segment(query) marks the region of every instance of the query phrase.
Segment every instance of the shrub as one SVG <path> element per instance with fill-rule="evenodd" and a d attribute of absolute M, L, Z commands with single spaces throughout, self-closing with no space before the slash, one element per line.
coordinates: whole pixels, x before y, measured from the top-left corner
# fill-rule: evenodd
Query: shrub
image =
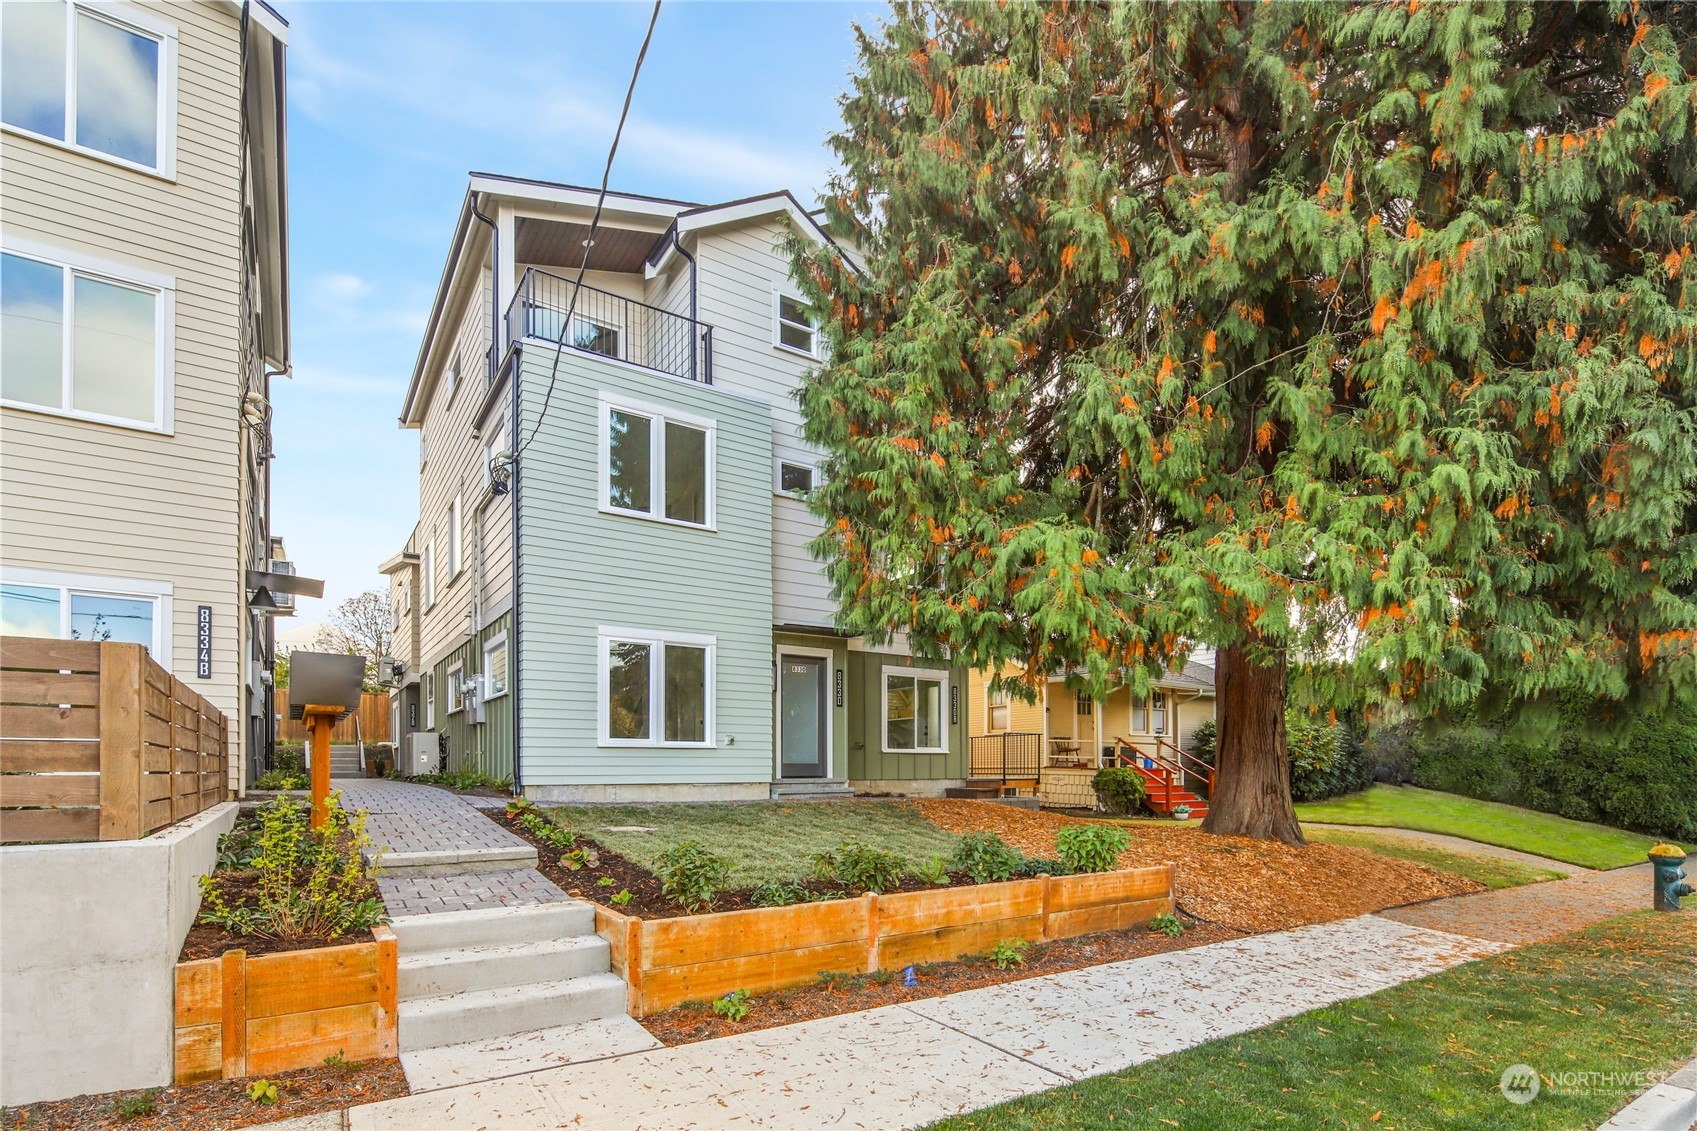
<path fill-rule="evenodd" d="M 1061 855 L 1061 861 L 1075 872 L 1109 872 L 1119 863 L 1120 853 L 1131 847 L 1131 834 L 1116 825 L 1092 824 L 1088 825 L 1068 825 L 1055 835 L 1055 848 Z"/>
<path fill-rule="evenodd" d="M 1025 857 L 1021 861 L 1017 875 L 1024 877 L 1034 877 L 1040 875 L 1049 875 L 1053 876 L 1070 874 L 1071 870 L 1066 863 L 1060 860 Z"/>
<path fill-rule="evenodd" d="M 305 744 L 293 744 L 277 743 L 273 749 L 273 770 L 287 774 L 296 775 L 305 775 Z"/>
<path fill-rule="evenodd" d="M 947 858 L 939 854 L 930 857 L 913 868 L 914 875 L 923 882 L 934 885 L 945 885 L 949 883 L 948 866 Z"/>
<path fill-rule="evenodd" d="M 1143 777 L 1136 769 L 1129 767 L 1111 767 L 1098 770 L 1092 779 L 1092 788 L 1101 806 L 1109 812 L 1125 815 L 1135 812 L 1143 805 L 1146 794 L 1146 785 Z"/>
<path fill-rule="evenodd" d="M 661 882 L 663 894 L 689 913 L 709 910 L 727 885 L 732 863 L 728 859 L 707 849 L 697 841 L 684 841 L 662 852 L 657 858 L 653 870 Z"/>
<path fill-rule="evenodd" d="M 1165 934 L 1170 937 L 1176 938 L 1182 935 L 1187 928 L 1184 922 L 1174 914 L 1165 912 L 1155 916 L 1149 923 L 1147 929 Z"/>
<path fill-rule="evenodd" d="M 1000 970 L 1023 965 L 1030 944 L 1023 938 L 1009 938 L 997 942 L 989 952 L 990 959 Z"/>
<path fill-rule="evenodd" d="M 745 1019 L 750 1010 L 748 990 L 738 989 L 713 1000 L 712 1009 L 717 1016 L 732 1022 L 739 1022 Z"/>
<path fill-rule="evenodd" d="M 812 901 L 813 895 L 803 884 L 781 881 L 765 881 L 755 886 L 749 893 L 749 902 L 758 907 L 775 907 L 792 905 Z"/>
<path fill-rule="evenodd" d="M 305 775 L 274 769 L 262 774 L 254 783 L 254 788 L 264 791 L 304 790 L 310 788 L 310 779 Z"/>
<path fill-rule="evenodd" d="M 880 893 L 899 886 L 906 864 L 900 856 L 851 840 L 835 850 L 815 854 L 812 858 L 815 874 L 821 879 L 835 881 L 854 891 Z"/>
<path fill-rule="evenodd" d="M 156 1113 L 159 1089 L 148 1089 L 143 1091 L 132 1093 L 118 1097 L 113 1104 L 113 1112 L 122 1123 Z"/>
<path fill-rule="evenodd" d="M 954 870 L 967 872 L 975 883 L 1005 881 L 1018 873 L 1023 862 L 1022 854 L 1010 847 L 997 833 L 986 831 L 963 834 L 950 859 Z"/>
<path fill-rule="evenodd" d="M 495 778 L 485 775 L 473 768 L 441 773 L 431 773 L 412 776 L 407 779 L 418 784 L 436 785 L 458 790 L 472 790 L 481 788 L 494 789 L 511 789 L 511 778 Z"/>
<path fill-rule="evenodd" d="M 1361 791 L 1371 783 L 1361 744 L 1351 729 L 1342 723 L 1333 723 L 1325 716 L 1314 716 L 1302 711 L 1287 711 L 1286 722 L 1292 796 L 1295 801 L 1311 801 Z"/>
<path fill-rule="evenodd" d="M 1197 725 L 1192 733 L 1192 747 L 1190 753 L 1201 761 L 1211 766 L 1215 763 L 1217 736 L 1217 722 L 1210 718 Z"/>
<path fill-rule="evenodd" d="M 199 880 L 203 906 L 198 919 L 236 934 L 283 938 L 336 938 L 351 930 L 367 929 L 387 920 L 381 899 L 377 896 L 361 852 L 371 844 L 365 833 L 365 812 L 350 817 L 340 804 L 340 792 L 331 795 L 323 827 L 315 832 L 308 826 L 310 806 L 285 795 L 261 807 L 233 844 L 229 833 L 220 842 L 220 867 Z"/>

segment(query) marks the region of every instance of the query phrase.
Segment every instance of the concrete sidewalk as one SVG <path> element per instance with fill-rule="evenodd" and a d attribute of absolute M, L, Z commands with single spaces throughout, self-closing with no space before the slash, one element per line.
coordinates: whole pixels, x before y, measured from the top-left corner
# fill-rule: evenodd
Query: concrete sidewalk
<path fill-rule="evenodd" d="M 1363 916 L 1355 919 L 1262 935 L 730 1037 L 465 1086 L 358 1107 L 346 1112 L 346 1127 L 359 1130 L 431 1128 L 716 1128 L 913 1127 L 1130 1066 L 1220 1037 L 1255 1029 L 1332 1002 L 1359 997 L 1505 949 L 1504 945 Z"/>

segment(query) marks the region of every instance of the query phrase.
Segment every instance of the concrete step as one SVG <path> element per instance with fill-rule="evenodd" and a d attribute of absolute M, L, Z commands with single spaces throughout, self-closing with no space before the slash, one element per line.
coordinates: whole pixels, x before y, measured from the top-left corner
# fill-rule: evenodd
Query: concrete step
<path fill-rule="evenodd" d="M 401 1001 L 536 982 L 553 982 L 610 970 L 609 944 L 599 937 L 582 935 L 512 944 L 475 946 L 403 955 L 398 959 L 398 996 Z"/>
<path fill-rule="evenodd" d="M 398 1006 L 399 1045 L 402 1052 L 489 1039 L 531 1030 L 566 1025 L 623 1014 L 626 1008 L 626 985 L 618 976 L 604 972 L 556 982 L 531 983 L 476 990 L 400 1002 Z"/>
<path fill-rule="evenodd" d="M 636 1021 L 622 1015 L 596 1020 L 403 1053 L 401 1060 L 410 1089 L 414 1094 L 662 1048 L 662 1044 Z"/>
<path fill-rule="evenodd" d="M 804 779 L 774 781 L 771 786 L 770 796 L 772 800 L 827 800 L 853 797 L 853 791 L 846 780 Z"/>
<path fill-rule="evenodd" d="M 594 909 L 589 903 L 574 901 L 519 907 L 504 907 L 398 917 L 390 924 L 396 935 L 400 955 L 409 955 L 467 947 L 503 945 L 594 935 Z"/>
<path fill-rule="evenodd" d="M 379 857 L 375 852 L 365 853 L 368 861 L 374 859 L 384 873 L 430 876 L 447 876 L 486 871 L 503 871 L 536 867 L 539 856 L 535 848 L 526 842 L 519 841 L 511 845 L 430 851 L 383 851 Z"/>

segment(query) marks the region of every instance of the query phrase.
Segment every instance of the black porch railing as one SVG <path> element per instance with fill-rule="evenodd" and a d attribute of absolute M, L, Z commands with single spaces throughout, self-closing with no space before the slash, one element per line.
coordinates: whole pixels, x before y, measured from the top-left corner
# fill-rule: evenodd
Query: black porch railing
<path fill-rule="evenodd" d="M 1040 733 L 1007 732 L 972 737 L 969 746 L 969 779 L 977 781 L 1035 781 L 1040 775 L 1043 759 L 1044 739 Z"/>
<path fill-rule="evenodd" d="M 585 353 L 596 354 L 680 378 L 710 384 L 712 365 L 712 327 L 666 310 L 586 285 L 577 287 L 572 281 L 534 267 L 528 268 L 506 314 L 508 342 L 516 342 L 526 338 L 539 339 Z M 574 289 L 578 292 L 575 304 L 571 301 Z M 570 310 L 571 326 L 564 324 Z"/>

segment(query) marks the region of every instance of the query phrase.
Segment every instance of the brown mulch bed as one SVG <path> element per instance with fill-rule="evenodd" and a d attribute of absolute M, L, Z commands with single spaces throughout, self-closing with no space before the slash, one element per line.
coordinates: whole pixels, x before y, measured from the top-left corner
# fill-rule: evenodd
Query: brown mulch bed
<path fill-rule="evenodd" d="M 1477 882 L 1410 862 L 1389 859 L 1358 848 L 1324 844 L 1295 847 L 1276 842 L 1212 835 L 1177 822 L 1126 824 L 1134 844 L 1119 859 L 1124 868 L 1171 861 L 1177 865 L 1176 897 L 1183 910 L 1199 919 L 1248 932 L 1271 931 L 1341 919 L 1419 901 L 1483 890 Z M 920 799 L 913 802 L 931 822 L 950 832 L 995 831 L 1014 847 L 1033 855 L 1053 856 L 1057 829 L 1081 819 L 1041 811 L 1023 810 L 993 802 L 946 799 Z"/>
<path fill-rule="evenodd" d="M 548 845 L 498 811 L 483 810 L 488 817 L 537 848 L 540 872 L 570 895 L 642 919 L 676 918 L 687 914 L 676 903 L 663 896 L 660 881 L 645 868 L 604 847 L 594 845 L 598 862 L 574 871 L 561 864 L 562 850 Z M 758 906 L 750 900 L 752 888 L 720 893 L 711 911 L 717 912 L 748 909 Z M 904 877 L 903 886 L 889 888 L 889 892 L 937 889 L 946 886 L 971 885 L 971 879 L 965 872 L 951 874 L 949 885 L 931 885 L 912 877 Z M 844 891 L 838 883 L 812 880 L 800 884 L 816 897 L 853 898 L 860 893 Z M 609 898 L 622 890 L 631 891 L 633 899 L 622 907 L 613 905 Z M 590 845 L 590 838 L 580 837 L 580 844 Z M 610 884 L 600 883 L 603 876 L 614 881 Z"/>
<path fill-rule="evenodd" d="M 869 977 L 844 978 L 751 997 L 749 1015 L 742 1022 L 729 1022 L 713 1014 L 709 1003 L 693 1003 L 640 1019 L 640 1023 L 666 1045 L 672 1046 L 874 1008 L 1107 963 L 1225 941 L 1243 934 L 1228 927 L 1186 919 L 1189 928 L 1179 939 L 1145 929 L 1112 932 L 1033 945 L 1021 966 L 1000 970 L 984 955 L 916 967 L 917 986 L 905 986 L 900 971 L 883 984 Z"/>
<path fill-rule="evenodd" d="M 150 1090 L 119 1091 L 5 1108 L 4 1127 L 49 1131 L 91 1131 L 119 1127 L 136 1131 L 223 1131 L 408 1095 L 409 1091 L 399 1059 L 372 1060 L 345 1068 L 318 1067 L 276 1074 L 268 1077 L 278 1088 L 278 1103 L 265 1106 L 249 1098 L 245 1089 L 254 1078 L 214 1081 Z M 125 1120 L 119 1118 L 115 1105 L 120 1099 L 153 1091 L 154 1112 Z"/>
<path fill-rule="evenodd" d="M 243 949 L 249 957 L 346 945 L 373 941 L 373 933 L 368 929 L 350 931 L 334 939 L 317 938 L 276 939 L 257 936 L 241 936 L 232 934 L 219 927 L 198 923 L 190 929 L 178 958 L 179 962 L 218 957 L 228 951 Z"/>

